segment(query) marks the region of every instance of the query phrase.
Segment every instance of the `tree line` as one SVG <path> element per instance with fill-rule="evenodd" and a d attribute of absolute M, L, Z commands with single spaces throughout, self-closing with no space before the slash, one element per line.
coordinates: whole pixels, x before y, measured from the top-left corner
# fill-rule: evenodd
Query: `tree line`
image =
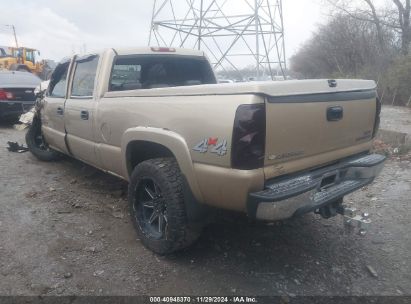
<path fill-rule="evenodd" d="M 330 15 L 327 22 L 319 27 L 313 35 L 291 59 L 291 72 L 293 77 L 298 78 L 364 78 L 376 80 L 378 84 L 379 94 L 384 104 L 403 105 L 411 106 L 411 24 L 410 20 L 411 14 L 411 0 L 390 0 L 381 6 L 377 6 L 375 0 L 350 1 L 346 0 L 324 0 L 329 7 Z"/>

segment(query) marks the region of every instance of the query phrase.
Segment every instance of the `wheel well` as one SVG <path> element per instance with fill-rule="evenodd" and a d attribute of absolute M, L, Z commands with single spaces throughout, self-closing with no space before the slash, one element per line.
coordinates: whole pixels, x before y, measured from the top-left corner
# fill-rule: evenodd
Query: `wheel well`
<path fill-rule="evenodd" d="M 169 149 L 162 145 L 156 143 L 144 141 L 134 141 L 129 143 L 127 147 L 126 153 L 127 163 L 127 169 L 130 176 L 132 172 L 136 166 L 145 161 L 151 159 L 167 157 L 174 157 L 174 155 Z"/>

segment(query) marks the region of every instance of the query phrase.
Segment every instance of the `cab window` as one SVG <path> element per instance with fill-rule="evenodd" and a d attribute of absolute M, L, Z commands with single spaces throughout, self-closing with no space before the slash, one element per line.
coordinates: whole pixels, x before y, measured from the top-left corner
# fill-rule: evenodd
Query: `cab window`
<path fill-rule="evenodd" d="M 114 64 L 112 74 L 110 86 L 110 90 L 114 91 L 127 90 L 142 89 L 141 80 L 141 65 L 135 64 L 129 63 L 131 64 Z"/>
<path fill-rule="evenodd" d="M 76 59 L 76 63 L 72 84 L 71 98 L 92 98 L 93 96 L 96 75 L 99 58 L 97 55 L 92 55 Z"/>
<path fill-rule="evenodd" d="M 57 66 L 51 77 L 49 86 L 48 95 L 48 96 L 56 98 L 65 98 L 66 94 L 67 78 L 70 62 L 68 61 L 69 62 L 62 63 Z"/>
<path fill-rule="evenodd" d="M 12 52 L 13 57 L 20 58 L 23 56 L 23 50 L 21 49 L 13 49 Z"/>
<path fill-rule="evenodd" d="M 26 60 L 31 62 L 34 63 L 35 63 L 34 55 L 34 51 L 27 51 L 26 49 Z"/>
<path fill-rule="evenodd" d="M 114 62 L 109 87 L 109 91 L 120 91 L 144 89 L 150 89 L 181 86 L 189 86 L 205 84 L 215 84 L 216 81 L 214 73 L 208 61 L 204 57 L 190 56 L 166 55 L 133 55 L 129 56 L 117 56 Z"/>

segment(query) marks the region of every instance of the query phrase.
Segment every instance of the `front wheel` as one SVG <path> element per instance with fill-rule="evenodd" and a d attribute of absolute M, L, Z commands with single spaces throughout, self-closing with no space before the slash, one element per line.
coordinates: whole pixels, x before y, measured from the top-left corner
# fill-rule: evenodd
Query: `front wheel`
<path fill-rule="evenodd" d="M 171 158 L 164 158 L 145 161 L 137 166 L 134 170 L 132 174 L 129 186 L 129 197 L 130 211 L 133 223 L 142 242 L 147 248 L 158 254 L 163 255 L 169 254 L 183 249 L 189 246 L 199 237 L 201 230 L 197 227 L 192 226 L 188 221 L 184 202 L 182 177 L 177 162 Z"/>
<path fill-rule="evenodd" d="M 43 136 L 41 129 L 41 120 L 37 117 L 35 117 L 32 124 L 28 130 L 26 134 L 26 143 L 30 152 L 37 158 L 42 161 L 47 161 L 47 162 L 59 160 L 62 155 L 58 152 L 49 148 Z"/>

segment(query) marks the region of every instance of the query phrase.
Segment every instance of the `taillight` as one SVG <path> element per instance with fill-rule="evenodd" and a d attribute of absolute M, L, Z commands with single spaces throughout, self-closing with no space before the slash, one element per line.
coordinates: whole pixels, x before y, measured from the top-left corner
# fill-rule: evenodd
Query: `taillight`
<path fill-rule="evenodd" d="M 14 97 L 13 93 L 7 91 L 2 89 L 0 89 L 0 100 L 12 100 Z"/>
<path fill-rule="evenodd" d="M 375 138 L 378 132 L 380 125 L 381 117 L 380 119 L 382 107 L 382 105 L 380 100 L 377 96 L 376 103 L 376 114 L 374 127 L 373 134 L 373 138 Z"/>
<path fill-rule="evenodd" d="M 241 105 L 237 110 L 234 125 L 232 144 L 232 166 L 234 169 L 249 170 L 260 168 L 264 166 L 265 153 L 266 121 L 265 104 L 258 104 L 256 105 Z"/>

